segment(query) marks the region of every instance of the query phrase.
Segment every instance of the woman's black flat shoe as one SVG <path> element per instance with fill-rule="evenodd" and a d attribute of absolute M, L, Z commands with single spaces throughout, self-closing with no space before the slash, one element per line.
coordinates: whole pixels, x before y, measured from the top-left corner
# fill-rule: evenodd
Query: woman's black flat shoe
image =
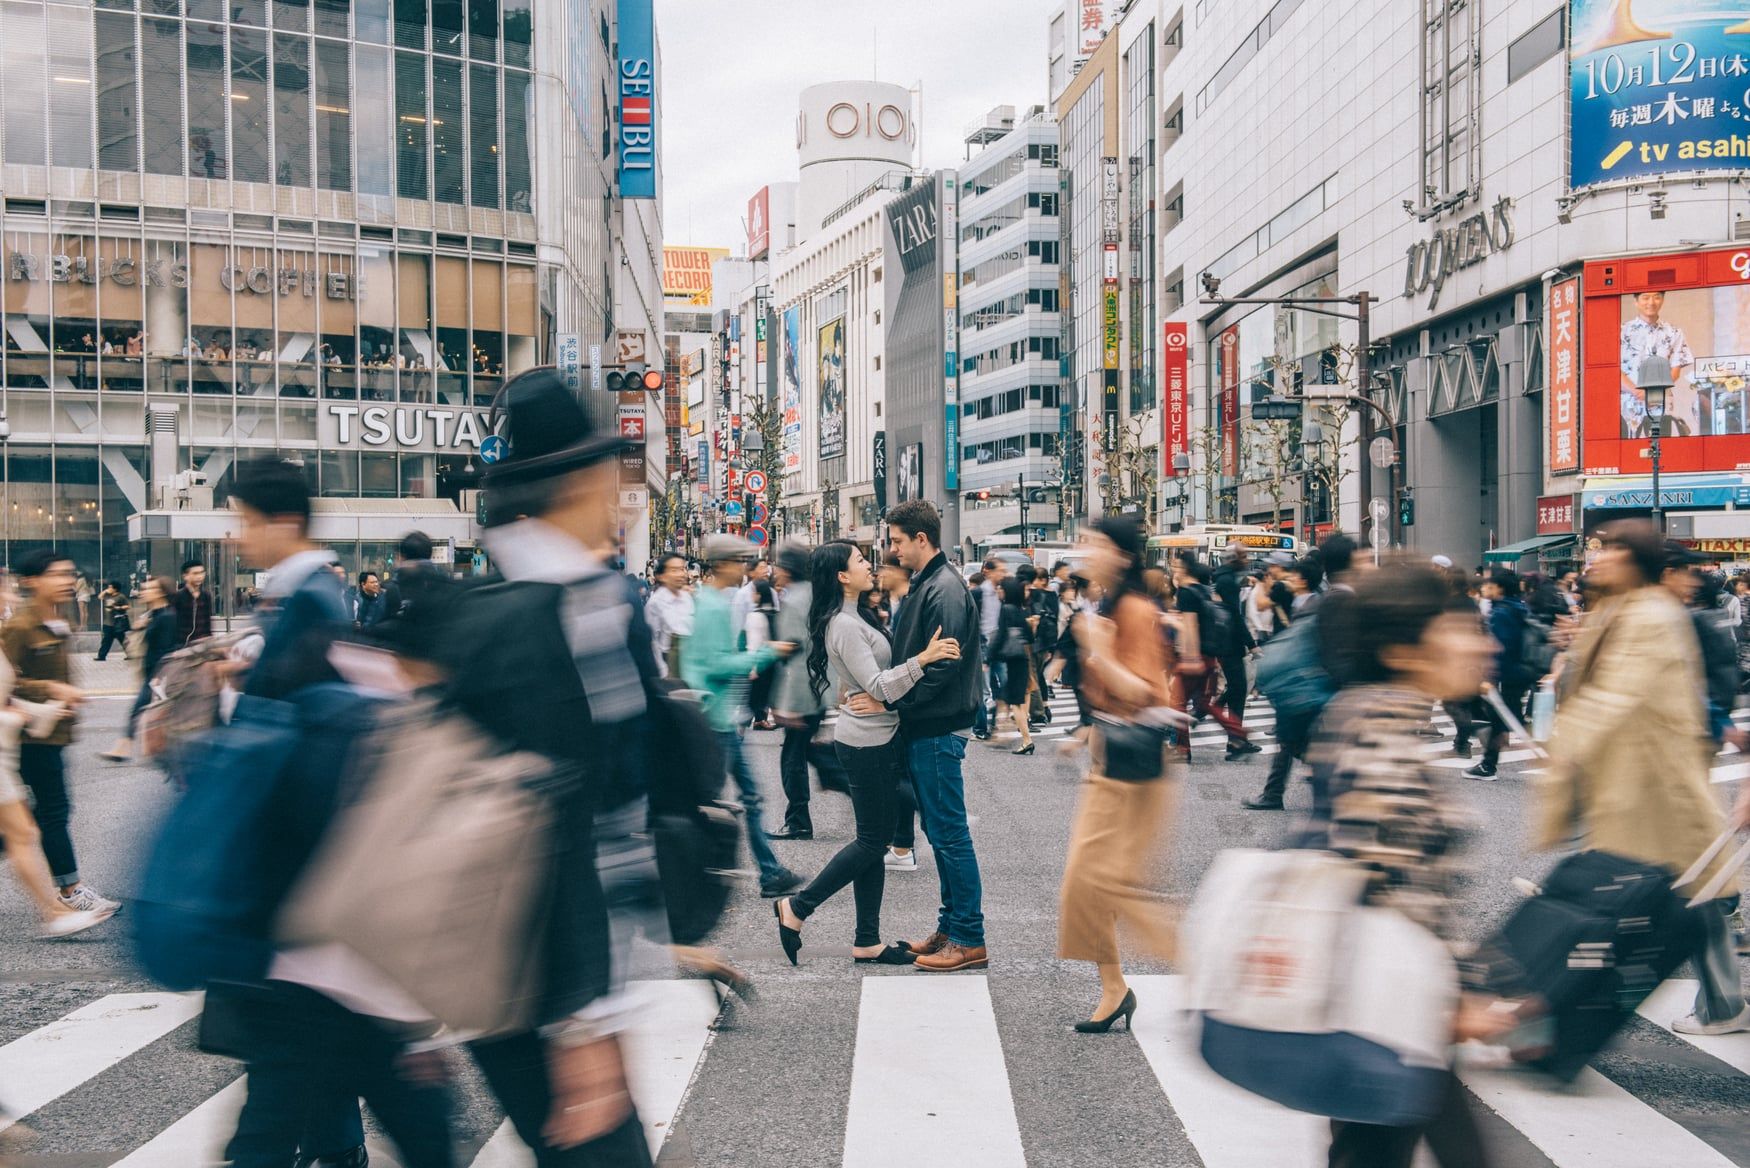
<path fill-rule="evenodd" d="M 1075 1030 L 1079 1033 L 1108 1033 L 1119 1019 L 1123 1019 L 1127 1030 L 1131 1028 L 1133 1015 L 1138 1004 L 1133 990 L 1127 990 L 1126 995 L 1117 1009 L 1104 1018 L 1075 1023 Z"/>
<path fill-rule="evenodd" d="M 854 957 L 855 964 L 877 964 L 898 966 L 911 965 L 918 959 L 905 943 L 888 945 L 878 954 L 872 957 Z"/>
<path fill-rule="evenodd" d="M 778 927 L 781 945 L 792 966 L 798 965 L 797 955 L 802 947 L 802 936 L 799 930 L 789 928 L 783 924 L 783 916 L 781 906 L 784 900 L 773 900 L 774 914 L 778 921 Z"/>

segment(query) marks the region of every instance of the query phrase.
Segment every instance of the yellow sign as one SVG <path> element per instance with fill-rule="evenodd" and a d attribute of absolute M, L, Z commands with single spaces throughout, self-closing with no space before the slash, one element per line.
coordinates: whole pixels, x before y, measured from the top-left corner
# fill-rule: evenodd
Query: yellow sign
<path fill-rule="evenodd" d="M 1120 305 L 1118 288 L 1114 285 L 1107 285 L 1104 289 L 1103 320 L 1104 344 L 1104 359 L 1103 368 L 1107 370 L 1117 370 L 1120 366 Z"/>
<path fill-rule="evenodd" d="M 1750 538 L 1736 537 L 1728 538 L 1694 539 L 1686 542 L 1697 551 L 1708 554 L 1731 555 L 1742 555 L 1750 552 Z"/>
<path fill-rule="evenodd" d="M 713 298 L 712 277 L 712 266 L 717 260 L 728 258 L 731 252 L 726 248 L 692 247 L 663 247 L 662 287 L 665 299 L 702 307 L 710 307 Z"/>

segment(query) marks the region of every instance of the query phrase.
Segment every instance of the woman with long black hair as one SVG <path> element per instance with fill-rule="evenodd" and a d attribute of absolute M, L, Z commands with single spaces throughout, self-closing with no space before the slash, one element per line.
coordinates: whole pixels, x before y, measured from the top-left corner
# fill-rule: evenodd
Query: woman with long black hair
<path fill-rule="evenodd" d="M 890 642 L 878 619 L 861 601 L 874 586 L 873 569 L 856 545 L 834 541 L 815 550 L 810 561 L 812 596 L 808 618 L 808 677 L 817 699 L 826 693 L 831 679 L 844 696 L 835 730 L 835 751 L 847 774 L 855 821 L 855 838 L 835 855 L 803 891 L 773 902 L 781 943 L 790 962 L 796 965 L 804 922 L 827 899 L 850 883 L 856 903 L 856 929 L 853 956 L 857 962 L 902 965 L 913 963 L 916 956 L 902 945 L 883 945 L 879 928 L 887 848 L 893 836 L 897 811 L 896 792 L 909 767 L 896 713 L 889 710 L 860 716 L 849 709 L 851 697 L 865 693 L 886 704 L 898 700 L 922 678 L 924 665 L 960 657 L 959 643 L 936 635 L 921 654 L 894 667 Z"/>
<path fill-rule="evenodd" d="M 1123 977 L 1118 942 L 1118 920 L 1123 916 L 1147 950 L 1160 957 L 1172 956 L 1172 930 L 1164 905 L 1144 892 L 1152 858 L 1165 832 L 1176 789 L 1175 759 L 1163 729 L 1172 721 L 1168 689 L 1169 659 L 1158 606 L 1142 578 L 1146 537 L 1140 525 L 1120 515 L 1098 520 L 1083 538 L 1091 554 L 1082 571 L 1104 594 L 1098 614 L 1086 614 L 1077 622 L 1085 694 L 1094 714 L 1090 769 L 1079 802 L 1060 894 L 1059 958 L 1096 964 L 1102 993 L 1089 1019 L 1075 1026 L 1082 1033 L 1103 1033 L 1121 1018 L 1128 1025 L 1138 1003 Z"/>

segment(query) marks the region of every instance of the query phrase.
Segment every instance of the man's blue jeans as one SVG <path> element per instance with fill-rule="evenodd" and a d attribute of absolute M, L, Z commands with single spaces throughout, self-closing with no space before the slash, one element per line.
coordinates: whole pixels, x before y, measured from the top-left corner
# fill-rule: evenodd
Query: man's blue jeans
<path fill-rule="evenodd" d="M 735 782 L 744 812 L 751 853 L 758 867 L 762 884 L 772 884 L 785 870 L 775 855 L 765 834 L 761 816 L 762 798 L 757 784 L 746 759 L 740 734 L 736 730 L 716 732 L 731 775 Z"/>
<path fill-rule="evenodd" d="M 962 771 L 967 739 L 956 734 L 913 740 L 908 745 L 911 775 L 923 826 L 934 850 L 940 886 L 941 904 L 937 928 L 956 944 L 966 947 L 985 946 L 981 880 L 967 818 Z"/>

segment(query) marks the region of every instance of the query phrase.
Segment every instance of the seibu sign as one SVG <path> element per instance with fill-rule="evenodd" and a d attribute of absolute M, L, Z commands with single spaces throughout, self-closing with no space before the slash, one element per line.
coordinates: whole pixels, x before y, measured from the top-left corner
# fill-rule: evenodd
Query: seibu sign
<path fill-rule="evenodd" d="M 327 403 L 322 414 L 321 441 L 322 448 L 390 448 L 403 451 L 478 451 L 483 438 L 492 433 L 487 411 L 423 406 L 367 406 Z"/>

